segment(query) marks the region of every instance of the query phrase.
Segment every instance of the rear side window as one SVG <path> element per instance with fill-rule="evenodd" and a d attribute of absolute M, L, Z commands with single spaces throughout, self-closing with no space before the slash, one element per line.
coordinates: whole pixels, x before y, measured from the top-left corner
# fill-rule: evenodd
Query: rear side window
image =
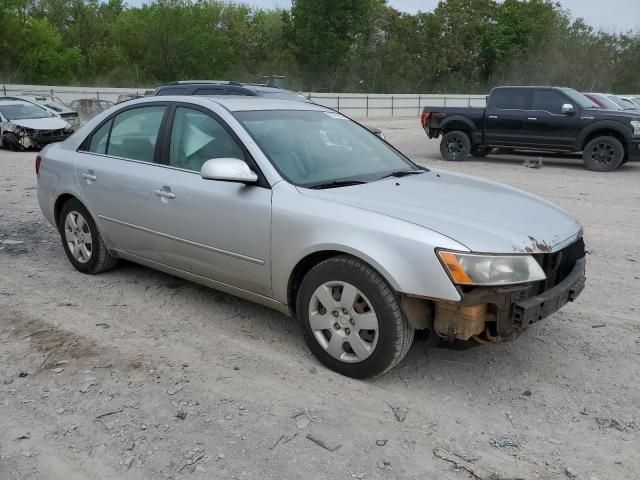
<path fill-rule="evenodd" d="M 107 148 L 108 136 L 114 119 L 111 119 L 94 132 L 91 138 L 91 140 L 88 151 L 100 154 L 106 154 Z"/>
<path fill-rule="evenodd" d="M 562 104 L 570 103 L 567 98 L 558 92 L 551 90 L 539 90 L 534 93 L 533 110 L 546 111 L 555 114 L 562 114 Z"/>
<path fill-rule="evenodd" d="M 502 109 L 525 109 L 525 107 L 529 91 L 525 89 L 511 88 L 502 88 L 494 91 L 490 98 L 490 104 L 493 108 Z"/>
<path fill-rule="evenodd" d="M 166 106 L 150 106 L 127 110 L 117 115 L 113 119 L 102 126 L 93 133 L 89 147 L 90 152 L 134 160 L 153 162 L 155 149 L 162 120 L 166 110 Z"/>
<path fill-rule="evenodd" d="M 228 94 L 227 89 L 218 87 L 204 87 L 198 89 L 193 93 L 196 95 L 226 95 Z"/>
<path fill-rule="evenodd" d="M 180 95 L 185 94 L 186 89 L 182 87 L 172 87 L 168 88 L 164 88 L 160 89 L 156 92 L 156 96 L 171 95 Z"/>

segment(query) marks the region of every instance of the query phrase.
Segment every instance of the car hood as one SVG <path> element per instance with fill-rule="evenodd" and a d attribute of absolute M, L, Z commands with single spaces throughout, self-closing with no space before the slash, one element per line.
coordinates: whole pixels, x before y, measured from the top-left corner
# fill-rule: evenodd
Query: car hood
<path fill-rule="evenodd" d="M 63 129 L 68 126 L 67 122 L 59 118 L 55 117 L 47 117 L 49 118 L 26 119 L 21 119 L 11 120 L 10 122 L 15 125 L 25 128 L 35 130 L 54 130 Z"/>
<path fill-rule="evenodd" d="M 543 253 L 564 247 L 566 242 L 580 235 L 583 227 L 569 213 L 545 199 L 505 185 L 464 175 L 432 170 L 421 174 L 398 178 L 391 178 L 361 185 L 320 190 L 298 189 L 303 194 L 389 216 L 421 226 L 451 238 L 467 247 L 470 251 L 488 253 Z"/>
<path fill-rule="evenodd" d="M 616 110 L 600 109 L 598 110 L 585 110 L 582 116 L 588 115 L 587 112 L 594 113 L 597 118 L 613 118 L 623 120 L 640 120 L 640 111 L 634 110 Z"/>

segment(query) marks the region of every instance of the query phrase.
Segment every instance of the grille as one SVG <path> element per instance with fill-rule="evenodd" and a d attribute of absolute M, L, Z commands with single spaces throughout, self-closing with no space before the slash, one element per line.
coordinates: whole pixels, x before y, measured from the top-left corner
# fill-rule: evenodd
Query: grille
<path fill-rule="evenodd" d="M 577 260 L 585 256 L 585 245 L 582 237 L 579 240 L 557 252 L 545 254 L 536 254 L 535 258 L 543 269 L 548 279 L 542 285 L 541 291 L 545 291 L 557 285 L 567 278 L 573 269 Z"/>

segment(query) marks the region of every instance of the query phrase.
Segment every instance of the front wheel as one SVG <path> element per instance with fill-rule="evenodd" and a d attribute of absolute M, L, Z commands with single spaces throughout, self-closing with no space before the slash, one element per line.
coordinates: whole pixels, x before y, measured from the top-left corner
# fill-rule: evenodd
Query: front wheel
<path fill-rule="evenodd" d="M 413 342 L 414 330 L 403 315 L 395 294 L 383 278 L 369 266 L 355 258 L 346 255 L 342 255 L 325 260 L 309 271 L 302 281 L 297 297 L 296 310 L 304 338 L 312 353 L 327 367 L 344 375 L 355 378 L 370 378 L 383 374 L 400 362 L 408 352 Z"/>
<path fill-rule="evenodd" d="M 614 137 L 608 136 L 603 136 L 592 139 L 585 147 L 583 153 L 583 160 L 587 169 L 599 172 L 607 172 L 612 171 L 619 167 L 623 162 L 625 153 L 622 143 Z"/>
<path fill-rule="evenodd" d="M 444 160 L 451 161 L 463 161 L 468 159 L 472 149 L 470 137 L 464 131 L 450 131 L 443 135 L 440 145 L 440 151 Z"/>

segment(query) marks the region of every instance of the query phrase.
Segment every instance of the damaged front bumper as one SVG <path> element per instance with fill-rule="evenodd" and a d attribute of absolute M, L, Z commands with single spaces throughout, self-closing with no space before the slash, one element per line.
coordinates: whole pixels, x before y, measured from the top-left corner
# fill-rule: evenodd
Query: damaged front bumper
<path fill-rule="evenodd" d="M 460 302 L 453 304 L 440 303 L 436 304 L 434 328 L 440 336 L 450 339 L 469 340 L 470 338 L 493 341 L 513 338 L 531 325 L 553 314 L 566 304 L 575 300 L 584 289 L 586 280 L 586 259 L 583 257 L 576 260 L 572 270 L 561 282 L 541 293 L 536 293 L 539 285 L 531 284 L 507 287 L 497 287 L 477 288 L 465 294 Z M 484 333 L 484 339 L 480 338 Z"/>
<path fill-rule="evenodd" d="M 66 140 L 73 132 L 62 129 L 54 130 L 38 130 L 9 125 L 5 128 L 5 132 L 10 135 L 3 135 L 3 141 L 8 143 L 7 147 L 17 150 L 36 149 L 40 149 L 49 144 Z"/>

